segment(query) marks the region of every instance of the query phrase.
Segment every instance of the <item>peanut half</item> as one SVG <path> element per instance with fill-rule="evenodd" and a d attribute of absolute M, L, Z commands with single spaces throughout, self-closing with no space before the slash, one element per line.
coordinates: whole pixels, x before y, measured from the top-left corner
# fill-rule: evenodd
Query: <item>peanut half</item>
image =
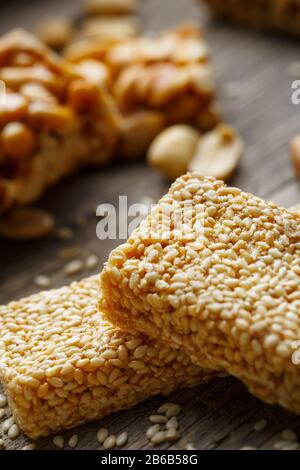
<path fill-rule="evenodd" d="M 227 181 L 237 167 L 244 150 L 244 145 L 241 138 L 231 126 L 225 124 L 221 124 L 212 131 L 206 134 L 200 139 L 193 157 L 188 167 L 189 171 L 196 171 L 205 176 L 214 176 L 215 178 Z"/>
<path fill-rule="evenodd" d="M 13 210 L 6 215 L 2 216 L 0 220 L 0 236 L 10 239 L 19 240 L 27 240 L 40 238 L 49 234 L 54 227 L 55 223 L 53 216 L 48 212 L 41 209 L 30 207 L 24 207 L 20 208 L 17 208 Z"/>
<path fill-rule="evenodd" d="M 183 125 L 176 125 L 168 128 L 158 135 L 149 148 L 147 158 L 150 165 L 165 177 L 170 180 L 174 180 L 186 172 L 190 161 L 193 156 L 201 134 L 191 126 Z"/>

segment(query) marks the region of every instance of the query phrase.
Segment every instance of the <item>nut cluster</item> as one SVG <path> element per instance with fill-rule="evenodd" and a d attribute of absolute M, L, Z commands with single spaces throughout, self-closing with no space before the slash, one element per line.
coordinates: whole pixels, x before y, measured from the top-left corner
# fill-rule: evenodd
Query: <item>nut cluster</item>
<path fill-rule="evenodd" d="M 168 124 L 183 123 L 192 123 L 201 130 L 205 131 L 213 128 L 219 120 L 219 109 L 215 102 L 215 96 L 211 65 L 209 61 L 207 47 L 200 30 L 190 25 L 184 25 L 167 32 L 156 38 L 137 37 L 128 39 L 119 40 L 88 39 L 70 46 L 66 52 L 66 57 L 73 62 L 79 63 L 88 59 L 99 62 L 106 66 L 110 80 L 109 86 L 121 110 L 127 115 L 138 110 L 158 111 L 163 113 Z"/>
<path fill-rule="evenodd" d="M 268 403 L 277 403 L 296 412 L 300 412 L 299 388 L 300 384 L 299 368 L 292 360 L 295 342 L 299 341 L 300 321 L 299 313 L 300 305 L 299 279 L 300 273 L 300 216 L 235 188 L 228 187 L 221 181 L 194 173 L 178 179 L 150 215 L 132 235 L 126 243 L 112 252 L 101 277 L 102 299 L 101 307 L 108 319 L 123 328 L 134 328 L 186 352 L 194 363 L 213 370 L 224 371 L 241 379 L 252 393 Z M 172 223 L 174 214 L 184 210 L 187 203 L 190 224 L 185 224 L 185 233 L 180 233 Z M 203 224 L 199 231 L 199 219 Z M 168 231 L 163 226 L 168 222 Z M 159 232 L 155 227 L 163 227 Z"/>
<path fill-rule="evenodd" d="M 6 84 L 6 97 L 0 105 L 0 212 L 17 203 L 27 203 L 37 198 L 45 187 L 56 182 L 60 178 L 83 164 L 102 164 L 111 157 L 118 134 L 118 115 L 107 94 L 94 84 L 86 80 L 70 66 L 60 59 L 45 46 L 29 34 L 17 29 L 0 39 L 0 79 Z"/>
<path fill-rule="evenodd" d="M 98 277 L 92 277 L 59 289 L 40 293 L 0 308 L 0 367 L 1 377 L 15 420 L 28 436 L 35 438 L 75 426 L 83 422 L 101 417 L 123 408 L 131 407 L 140 401 L 155 394 L 166 394 L 177 388 L 191 386 L 207 381 L 213 374 L 190 364 L 188 357 L 182 352 L 178 352 L 168 346 L 161 347 L 147 337 L 125 333 L 104 320 L 98 310 Z"/>

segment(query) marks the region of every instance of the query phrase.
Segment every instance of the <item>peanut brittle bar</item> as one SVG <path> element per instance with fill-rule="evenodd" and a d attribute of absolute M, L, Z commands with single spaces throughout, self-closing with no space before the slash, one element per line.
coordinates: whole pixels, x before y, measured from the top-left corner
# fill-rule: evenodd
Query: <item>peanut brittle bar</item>
<path fill-rule="evenodd" d="M 32 439 L 72 427 L 84 422 L 100 418 L 120 409 L 129 408 L 146 398 L 158 394 L 167 394 L 178 388 L 188 387 L 207 382 L 214 374 L 192 365 L 184 353 L 173 350 L 167 346 L 158 346 L 155 342 L 142 335 L 134 335 L 123 332 L 106 321 L 98 310 L 98 275 L 59 289 L 42 292 L 22 300 L 0 307 L 0 379 L 6 391 L 11 409 L 15 419 L 24 432 Z"/>
<path fill-rule="evenodd" d="M 216 13 L 224 18 L 232 21 L 238 23 L 246 24 L 257 27 L 270 30 L 275 30 L 297 36 L 300 34 L 300 0 L 253 0 L 249 2 L 248 0 L 205 0 L 213 9 Z"/>
<path fill-rule="evenodd" d="M 51 185 L 83 165 L 102 165 L 111 159 L 119 132 L 119 119 L 117 110 L 108 93 L 85 79 L 34 37 L 22 30 L 15 30 L 0 39 L 0 78 L 7 91 L 1 95 L 0 110 L 0 213 L 16 205 L 28 203 L 38 198 L 47 186 Z"/>
<path fill-rule="evenodd" d="M 102 301 L 101 308 L 109 321 L 125 329 L 135 329 L 187 353 L 193 362 L 199 366 L 226 372 L 242 380 L 253 394 L 270 404 L 276 403 L 300 414 L 300 369 L 293 353 L 299 350 L 300 326 L 300 214 L 294 213 L 209 177 L 205 178 L 195 172 L 179 178 L 126 243 L 112 252 L 101 276 Z"/>

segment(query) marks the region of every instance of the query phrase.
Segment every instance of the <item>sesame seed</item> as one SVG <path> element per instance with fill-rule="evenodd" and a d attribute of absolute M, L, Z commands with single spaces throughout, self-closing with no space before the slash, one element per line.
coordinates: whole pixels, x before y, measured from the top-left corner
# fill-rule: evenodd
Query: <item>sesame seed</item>
<path fill-rule="evenodd" d="M 70 276 L 79 273 L 83 270 L 83 262 L 80 260 L 75 260 L 71 261 L 67 264 L 66 265 L 64 269 L 65 274 L 70 275 Z"/>
<path fill-rule="evenodd" d="M 116 441 L 116 446 L 118 447 L 122 447 L 127 443 L 128 439 L 128 433 L 126 432 L 121 433 L 117 438 Z"/>
<path fill-rule="evenodd" d="M 179 405 L 175 404 L 171 405 L 173 406 L 169 406 L 169 407 L 165 414 L 167 418 L 175 417 L 176 416 L 180 413 L 181 409 L 181 407 Z"/>
<path fill-rule="evenodd" d="M 42 288 L 46 288 L 50 286 L 51 282 L 49 277 L 44 275 L 37 275 L 34 279 L 34 281 L 37 286 Z"/>
<path fill-rule="evenodd" d="M 160 431 L 155 434 L 154 435 L 151 439 L 151 443 L 154 445 L 158 445 L 164 442 L 166 438 L 166 433 L 164 431 Z"/>
<path fill-rule="evenodd" d="M 284 440 L 291 441 L 296 441 L 297 439 L 297 434 L 291 429 L 286 429 L 282 431 L 281 435 Z"/>
<path fill-rule="evenodd" d="M 262 431 L 266 428 L 267 424 L 267 420 L 266 419 L 262 419 L 262 420 L 257 421 L 254 426 L 254 430 L 257 432 L 261 432 Z"/>
<path fill-rule="evenodd" d="M 162 424 L 167 422 L 167 418 L 166 416 L 158 415 L 151 415 L 149 418 L 150 421 L 155 424 Z"/>
<path fill-rule="evenodd" d="M 34 443 L 29 443 L 31 444 L 28 444 L 21 448 L 21 450 L 26 451 L 36 450 L 34 449 L 36 448 Z"/>
<path fill-rule="evenodd" d="M 69 447 L 74 448 L 77 446 L 78 442 L 78 435 L 76 434 L 72 436 L 71 436 L 69 440 L 68 439 L 68 443 Z"/>
<path fill-rule="evenodd" d="M 103 444 L 103 448 L 106 449 L 111 449 L 115 447 L 116 445 L 116 436 L 112 435 L 109 435 L 105 440 Z"/>
<path fill-rule="evenodd" d="M 60 449 L 63 449 L 64 445 L 64 438 L 62 436 L 58 435 L 54 437 L 52 441 L 55 446 L 56 447 Z"/>
<path fill-rule="evenodd" d="M 71 228 L 65 227 L 60 227 L 55 230 L 55 234 L 57 237 L 58 238 L 62 240 L 69 240 L 73 238 L 74 237 L 74 233 Z"/>
<path fill-rule="evenodd" d="M 244 446 L 239 450 L 257 450 L 254 446 L 246 445 Z"/>
<path fill-rule="evenodd" d="M 2 423 L 2 431 L 5 433 L 7 433 L 11 426 L 13 426 L 14 423 L 15 425 L 14 419 L 15 418 L 11 417 L 9 418 Z"/>
<path fill-rule="evenodd" d="M 154 424 L 148 428 L 146 432 L 146 438 L 147 436 L 148 440 L 151 440 L 154 435 L 158 432 L 160 431 L 160 425 L 158 424 Z"/>
<path fill-rule="evenodd" d="M 176 429 L 178 428 L 179 424 L 177 418 L 174 416 L 168 420 L 166 424 L 166 428 L 169 429 L 173 428 Z"/>
<path fill-rule="evenodd" d="M 99 266 L 99 260 L 98 256 L 92 254 L 88 256 L 85 261 L 85 267 L 88 269 L 94 269 Z"/>
<path fill-rule="evenodd" d="M 1 408 L 0 411 L 0 419 L 4 417 L 5 415 L 5 409 Z"/>
<path fill-rule="evenodd" d="M 20 430 L 17 424 L 13 424 L 8 430 L 8 436 L 10 439 L 14 439 L 18 437 L 20 433 Z"/>
<path fill-rule="evenodd" d="M 0 408 L 4 408 L 7 404 L 7 398 L 4 394 L 0 394 Z"/>
<path fill-rule="evenodd" d="M 103 444 L 103 443 L 109 435 L 109 431 L 105 428 L 102 428 L 98 430 L 97 433 L 96 438 L 97 436 L 97 442 L 98 440 L 99 444 Z"/>
<path fill-rule="evenodd" d="M 180 437 L 180 436 L 176 429 L 174 427 L 166 430 L 165 435 L 165 440 L 169 442 L 173 442 L 177 441 Z"/>
<path fill-rule="evenodd" d="M 5 449 L 5 444 L 4 440 L 0 438 L 0 449 Z"/>
<path fill-rule="evenodd" d="M 192 443 L 188 443 L 185 445 L 185 449 L 187 450 L 191 450 L 192 451 L 196 450 L 194 444 Z"/>

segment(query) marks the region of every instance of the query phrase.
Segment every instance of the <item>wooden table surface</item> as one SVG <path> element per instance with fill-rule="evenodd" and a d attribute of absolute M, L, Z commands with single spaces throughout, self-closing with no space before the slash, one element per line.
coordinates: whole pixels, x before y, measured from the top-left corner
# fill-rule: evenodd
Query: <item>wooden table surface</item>
<path fill-rule="evenodd" d="M 300 184 L 295 177 L 289 161 L 288 149 L 290 138 L 300 130 L 299 108 L 291 103 L 291 78 L 288 73 L 289 63 L 299 59 L 299 43 L 290 39 L 258 33 L 212 21 L 198 0 L 141 0 L 140 17 L 143 32 L 159 31 L 185 20 L 193 20 L 205 26 L 214 64 L 219 96 L 223 106 L 226 120 L 238 128 L 246 143 L 247 150 L 240 167 L 230 183 L 286 207 L 300 202 Z M 53 237 L 34 242 L 16 243 L 0 240 L 0 302 L 5 303 L 10 300 L 22 297 L 38 290 L 33 281 L 37 273 L 50 276 L 53 288 L 68 282 L 63 272 L 64 261 L 57 255 L 63 248 L 76 245 L 80 246 L 82 253 L 97 253 L 102 264 L 118 241 L 99 241 L 96 237 L 96 223 L 95 209 L 101 202 L 117 204 L 119 195 L 127 195 L 130 203 L 140 202 L 146 198 L 155 201 L 168 189 L 166 183 L 143 162 L 129 164 L 118 164 L 99 171 L 88 171 L 71 178 L 48 191 L 38 205 L 54 213 L 59 226 L 72 227 L 75 238 L 66 242 Z M 300 422 L 297 417 L 279 408 L 265 405 L 249 395 L 245 388 L 237 380 L 225 378 L 208 385 L 172 395 L 169 399 L 183 406 L 180 418 L 181 440 L 170 447 L 176 449 L 184 449 L 187 443 L 193 443 L 196 449 L 238 449 L 245 445 L 253 445 L 259 448 L 272 448 L 272 440 L 283 428 L 292 427 L 300 432 Z M 98 449 L 95 431 L 104 425 L 114 434 L 126 429 L 129 433 L 128 449 L 150 448 L 144 432 L 149 425 L 148 417 L 164 399 L 158 398 L 146 401 L 132 410 L 120 412 L 98 422 L 79 427 L 75 432 L 79 435 L 78 449 Z M 11 0 L 1 6 L 0 29 L 1 34 L 16 26 L 30 28 L 40 17 L 59 12 L 77 15 L 81 0 L 15 2 Z M 254 422 L 266 417 L 268 423 L 266 429 L 259 433 L 253 430 Z M 38 441 L 38 447 L 44 449 L 54 448 L 50 438 Z M 26 440 L 22 437 L 9 444 L 9 448 L 21 448 Z M 229 99 L 228 89 L 236 81 L 237 97 Z M 78 216 L 86 216 L 87 223 L 80 227 L 77 222 Z M 90 270 L 80 274 L 77 278 L 91 274 Z M 71 436 L 74 432 L 70 430 L 65 437 Z"/>

